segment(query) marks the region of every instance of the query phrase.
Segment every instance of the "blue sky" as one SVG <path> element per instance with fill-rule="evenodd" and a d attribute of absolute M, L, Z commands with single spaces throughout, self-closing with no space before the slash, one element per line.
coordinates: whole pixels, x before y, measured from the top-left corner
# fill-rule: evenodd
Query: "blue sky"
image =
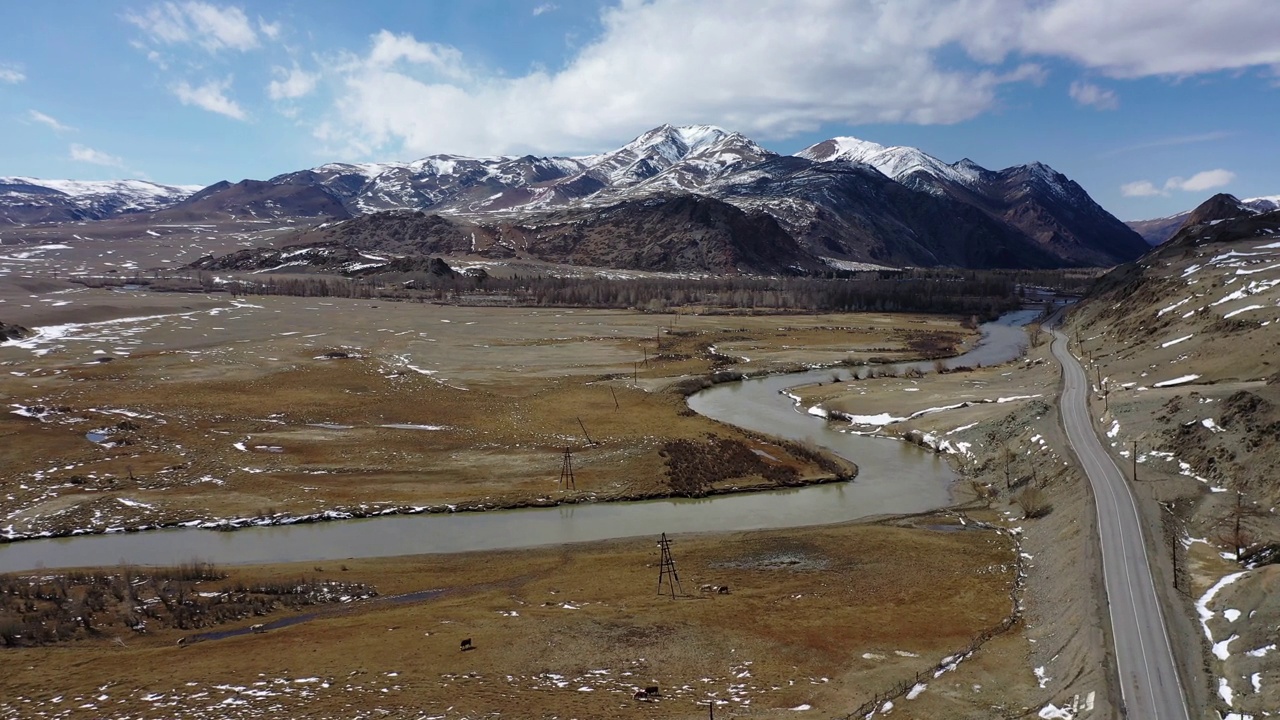
<path fill-rule="evenodd" d="M 966 156 L 991 169 L 1040 159 L 1078 181 L 1099 203 L 1125 220 L 1183 211 L 1219 190 L 1245 197 L 1280 194 L 1280 3 L 1273 0 L 917 0 L 825 2 L 802 0 L 470 0 L 337 2 L 289 0 L 253 2 L 65 0 L 46 3 L 5 3 L 0 9 L 0 175 L 88 179 L 139 177 L 177 185 L 264 177 L 332 161 L 410 160 L 429 154 L 582 154 L 609 149 L 658 124 L 707 124 L 740 131 L 774 151 L 789 153 L 837 134 L 918 147 L 950 163 Z"/>

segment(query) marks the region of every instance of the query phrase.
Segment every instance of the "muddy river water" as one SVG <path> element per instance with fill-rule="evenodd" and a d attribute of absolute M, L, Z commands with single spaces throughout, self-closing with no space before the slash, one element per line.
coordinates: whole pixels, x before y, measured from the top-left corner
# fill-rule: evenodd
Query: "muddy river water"
<path fill-rule="evenodd" d="M 827 369 L 771 376 L 715 386 L 690 397 L 689 407 L 706 416 L 775 437 L 812 442 L 857 463 L 860 471 L 855 481 L 794 489 L 704 498 L 585 504 L 503 511 L 407 515 L 284 526 L 259 527 L 223 532 L 189 528 L 31 540 L 0 545 L 0 572 L 76 566 L 165 565 L 198 559 L 219 564 L 314 562 L 352 558 L 519 548 L 656 534 L 780 528 L 834 523 L 875 515 L 920 512 L 947 506 L 955 474 L 943 457 L 905 442 L 839 432 L 836 425 L 798 410 L 782 389 L 829 380 L 836 371 L 848 378 L 848 371 Z M 982 326 L 983 336 L 975 348 L 948 363 L 992 365 L 1018 356 L 1026 345 L 1022 326 L 1037 312 L 1019 311 Z"/>

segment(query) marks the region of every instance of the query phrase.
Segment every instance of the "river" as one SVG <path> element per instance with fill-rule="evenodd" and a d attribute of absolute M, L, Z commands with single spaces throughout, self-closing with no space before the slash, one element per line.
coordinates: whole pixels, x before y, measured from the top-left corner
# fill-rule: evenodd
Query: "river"
<path fill-rule="evenodd" d="M 831 379 L 833 371 L 849 378 L 849 371 L 827 369 L 771 376 L 715 386 L 690 397 L 689 407 L 709 417 L 772 436 L 814 443 L 856 463 L 860 471 L 855 481 L 783 490 L 701 498 L 569 505 L 501 511 L 406 515 L 283 526 L 246 528 L 227 533 L 188 528 L 30 540 L 0 545 L 0 573 L 76 566 L 171 565 L 196 559 L 223 565 L 343 560 L 355 558 L 519 548 L 648 535 L 782 528 L 834 523 L 876 515 L 921 512 L 949 505 L 954 472 L 942 456 L 900 441 L 842 433 L 823 420 L 797 410 L 781 389 Z M 1018 311 L 982 326 L 982 338 L 974 349 L 947 362 L 954 365 L 995 364 L 1019 356 L 1026 343 L 1021 326 L 1033 318 L 1036 311 Z M 930 370 L 933 363 L 919 363 L 920 368 Z"/>

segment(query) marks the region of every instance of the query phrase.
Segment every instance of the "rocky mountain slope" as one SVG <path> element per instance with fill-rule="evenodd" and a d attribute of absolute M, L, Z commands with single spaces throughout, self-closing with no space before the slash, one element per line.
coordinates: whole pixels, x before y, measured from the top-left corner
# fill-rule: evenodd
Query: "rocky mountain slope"
<path fill-rule="evenodd" d="M 1131 221 L 1126 223 L 1131 229 L 1140 234 L 1149 245 L 1158 245 L 1168 240 L 1185 224 L 1192 211 L 1189 210 L 1169 216 L 1155 219 Z M 1246 199 L 1239 202 L 1244 206 L 1257 212 L 1267 212 L 1280 209 L 1280 195 Z"/>
<path fill-rule="evenodd" d="M 854 138 L 840 137 L 819 143 L 800 152 L 798 156 L 821 162 L 863 163 L 871 165 L 887 176 L 912 189 L 972 206 L 1023 233 L 1042 249 L 1054 256 L 1089 265 L 1111 265 L 1121 258 L 1131 259 L 1145 252 L 1145 246 L 1118 220 L 1096 204 L 1078 184 L 1044 164 L 1038 162 L 993 172 L 967 159 L 949 165 L 913 147 L 886 147 Z"/>
<path fill-rule="evenodd" d="M 968 160 L 949 165 L 914 148 L 886 147 L 849 138 L 835 138 L 788 157 L 772 153 L 742 135 L 710 126 L 659 126 L 616 150 L 592 156 L 471 158 L 440 154 L 409 163 L 329 164 L 260 181 L 222 182 L 170 203 L 155 212 L 157 223 L 288 220 L 345 220 L 385 211 L 423 211 L 498 233 L 497 227 L 520 226 L 543 238 L 560 233 L 561 213 L 572 213 L 574 221 L 602 227 L 614 221 L 591 214 L 647 214 L 641 201 L 685 195 L 732 204 L 750 216 L 767 213 L 801 249 L 793 259 L 789 244 L 777 252 L 789 265 L 865 263 L 894 266 L 1033 267 L 1113 264 L 1136 257 L 1146 247 L 1141 238 L 1093 202 L 1077 184 L 1039 162 L 992 172 Z M 634 255 L 634 241 L 626 240 L 615 256 Z M 702 230 L 696 222 L 687 240 L 696 247 Z M 744 246 L 734 252 L 753 258 L 757 251 Z M 664 266 L 669 257 L 639 254 Z"/>
<path fill-rule="evenodd" d="M 672 195 L 626 201 L 601 209 L 569 208 L 540 214 L 535 223 L 481 223 L 420 212 L 390 211 L 376 213 L 299 234 L 287 249 L 244 250 L 231 255 L 202 259 L 194 267 L 211 270 L 306 270 L 330 272 L 395 271 L 413 259 L 434 256 L 472 256 L 495 260 L 515 259 L 584 266 L 680 273 L 734 275 L 743 273 L 766 274 L 819 271 L 824 266 L 806 253 L 767 213 L 749 214 L 725 202 L 702 196 Z"/>
<path fill-rule="evenodd" d="M 17 224 L 70 222 L 102 219 L 123 214 L 148 212 L 169 207 L 200 190 L 199 186 L 169 186 L 138 180 L 86 181 L 64 180 L 42 180 L 24 177 L 0 177 L 0 223 Z"/>
<path fill-rule="evenodd" d="M 1280 362 L 1275 351 L 1280 344 L 1280 209 L 1262 212 L 1229 195 L 1216 195 L 1192 211 L 1174 237 L 1133 263 L 1112 270 L 1069 317 L 1065 332 L 1079 340 L 1094 387 L 1093 409 L 1105 438 L 1123 468 L 1137 468 L 1136 494 L 1147 497 L 1154 516 L 1167 516 L 1164 532 L 1181 542 L 1159 544 L 1177 551 L 1180 589 L 1198 603 L 1188 614 L 1198 617 L 1208 641 L 1204 648 L 1207 693 L 1215 697 L 1214 709 L 1223 717 L 1261 717 L 1278 705 L 1280 685 L 1260 680 L 1280 673 L 1280 657 L 1274 653 L 1274 629 L 1280 622 L 1280 597 L 1271 591 L 1280 568 L 1268 567 L 1280 554 L 1280 391 Z"/>

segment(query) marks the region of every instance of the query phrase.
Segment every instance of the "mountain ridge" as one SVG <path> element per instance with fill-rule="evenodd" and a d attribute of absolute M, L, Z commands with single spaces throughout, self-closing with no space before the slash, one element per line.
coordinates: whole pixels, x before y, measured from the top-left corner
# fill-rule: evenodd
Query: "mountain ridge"
<path fill-rule="evenodd" d="M 1109 265 L 1136 257 L 1146 246 L 1138 236 L 1099 206 L 1076 183 L 1039 162 L 990 171 L 967 159 L 949 165 L 915 148 L 891 147 L 847 137 L 825 141 L 788 157 L 768 150 L 741 134 L 710 125 L 676 126 L 664 124 L 641 134 L 616 150 L 578 157 L 507 156 L 483 158 L 438 154 L 406 163 L 330 163 L 261 180 L 217 183 L 151 212 L 168 221 L 295 219 L 341 221 L 383 211 L 421 211 L 485 225 L 541 222 L 545 215 L 559 210 L 602 211 L 645 198 L 676 195 L 704 196 L 729 203 L 749 214 L 763 212 L 771 216 L 812 258 L 891 265 L 952 264 L 969 267 L 998 262 L 1031 267 Z"/>
<path fill-rule="evenodd" d="M 1174 236 L 1183 226 L 1195 210 L 1195 207 L 1169 216 L 1144 220 L 1126 221 L 1126 225 L 1140 234 L 1151 246 L 1160 245 Z M 1236 200 L 1242 205 L 1256 212 L 1267 212 L 1280 209 L 1280 195 L 1276 195 Z"/>

